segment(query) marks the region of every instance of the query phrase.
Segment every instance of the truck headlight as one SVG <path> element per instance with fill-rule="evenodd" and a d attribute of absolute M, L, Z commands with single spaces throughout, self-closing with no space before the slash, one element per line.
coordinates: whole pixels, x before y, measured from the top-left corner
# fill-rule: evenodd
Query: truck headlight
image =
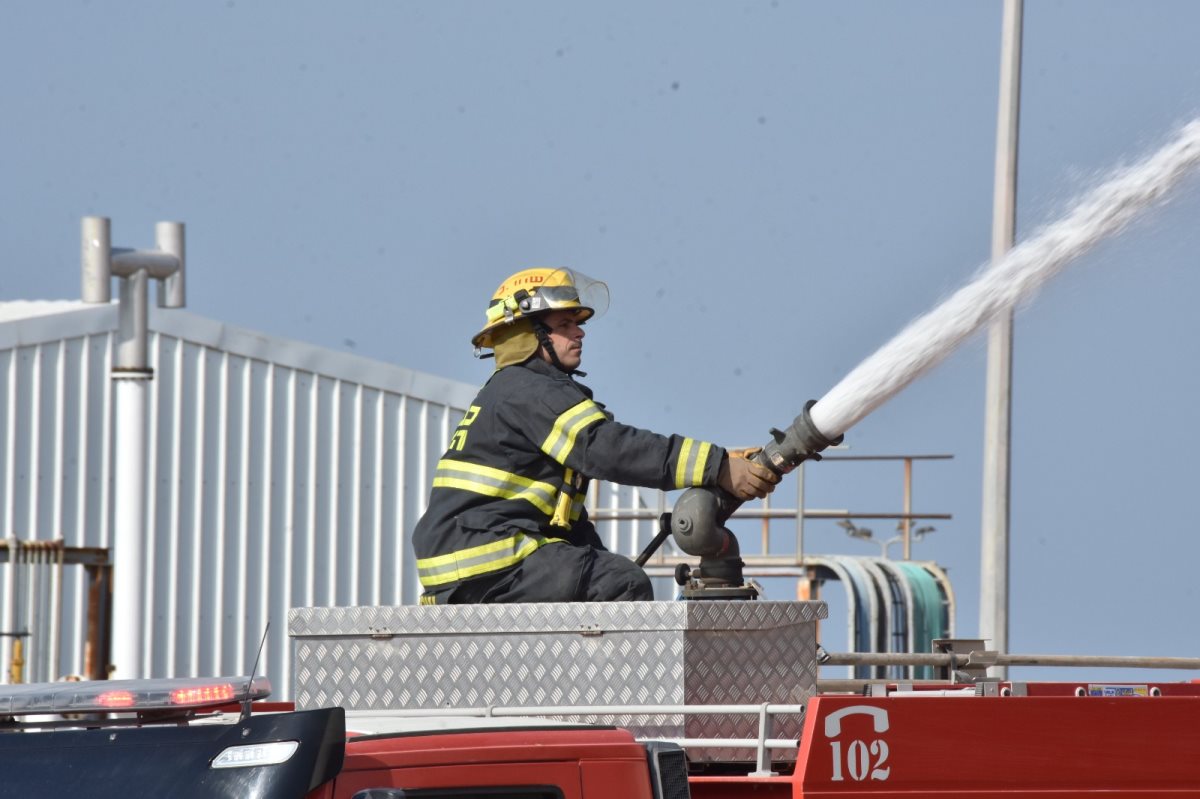
<path fill-rule="evenodd" d="M 289 760 L 299 747 L 299 741 L 282 741 L 268 743 L 239 745 L 226 748 L 212 761 L 211 768 L 218 769 L 251 767 L 280 764 Z"/>

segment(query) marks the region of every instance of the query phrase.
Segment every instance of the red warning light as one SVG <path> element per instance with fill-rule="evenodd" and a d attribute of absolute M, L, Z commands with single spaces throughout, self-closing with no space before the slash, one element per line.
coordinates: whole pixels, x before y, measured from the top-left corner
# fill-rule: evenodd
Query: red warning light
<path fill-rule="evenodd" d="M 177 705 L 197 705 L 223 703 L 235 700 L 237 695 L 233 686 L 228 683 L 217 684 L 176 689 L 171 691 L 170 698 L 171 703 Z"/>
<path fill-rule="evenodd" d="M 133 692 L 124 690 L 113 690 L 101 693 L 97 698 L 97 704 L 103 707 L 114 708 L 125 708 L 132 707 L 135 703 L 135 696 Z"/>

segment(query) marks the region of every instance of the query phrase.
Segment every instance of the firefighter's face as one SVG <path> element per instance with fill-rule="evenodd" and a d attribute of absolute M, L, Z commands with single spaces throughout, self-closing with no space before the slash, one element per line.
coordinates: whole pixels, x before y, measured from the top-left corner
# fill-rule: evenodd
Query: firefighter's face
<path fill-rule="evenodd" d="M 582 341 L 585 335 L 582 325 L 576 320 L 575 312 L 571 310 L 559 310 L 547 313 L 542 319 L 549 329 L 550 341 L 561 364 L 567 369 L 575 369 L 580 366 L 582 358 Z M 548 362 L 551 362 L 549 357 L 544 351 L 540 351 L 541 357 Z"/>

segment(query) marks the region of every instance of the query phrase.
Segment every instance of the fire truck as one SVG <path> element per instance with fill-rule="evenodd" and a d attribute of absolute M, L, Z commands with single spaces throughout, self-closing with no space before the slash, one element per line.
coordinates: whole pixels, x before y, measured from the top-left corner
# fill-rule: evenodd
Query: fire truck
<path fill-rule="evenodd" d="M 297 702 L 271 704 L 265 678 L 121 680 L 7 686 L 0 690 L 0 796 L 193 797 L 380 799 L 423 797 L 742 799 L 746 797 L 1079 796 L 1200 796 L 1200 682 L 1024 682 L 988 677 L 990 667 L 1022 660 L 978 649 L 979 641 L 940 641 L 941 651 L 907 659 L 934 668 L 932 679 L 815 680 L 819 668 L 853 662 L 891 662 L 889 655 L 823 653 L 813 636 L 824 602 L 706 602 L 296 609 L 289 624 L 297 655 Z"/>

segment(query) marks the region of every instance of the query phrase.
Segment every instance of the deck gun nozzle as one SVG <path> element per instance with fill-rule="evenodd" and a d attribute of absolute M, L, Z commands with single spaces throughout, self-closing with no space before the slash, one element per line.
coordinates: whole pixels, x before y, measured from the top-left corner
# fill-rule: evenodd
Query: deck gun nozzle
<path fill-rule="evenodd" d="M 671 534 L 676 544 L 684 553 L 702 558 L 699 569 L 691 571 L 684 588 L 685 598 L 701 598 L 705 589 L 720 588 L 721 598 L 727 598 L 725 589 L 743 589 L 742 562 L 736 536 L 723 524 L 744 502 L 719 488 L 688 488 L 677 500 L 670 515 Z M 805 459 L 819 460 L 821 450 L 840 443 L 844 436 L 828 437 L 817 428 L 811 417 L 811 410 L 817 401 L 811 400 L 785 431 L 771 429 L 772 438 L 753 459 L 781 475 L 789 473 Z M 750 589 L 752 599 L 758 593 Z"/>

